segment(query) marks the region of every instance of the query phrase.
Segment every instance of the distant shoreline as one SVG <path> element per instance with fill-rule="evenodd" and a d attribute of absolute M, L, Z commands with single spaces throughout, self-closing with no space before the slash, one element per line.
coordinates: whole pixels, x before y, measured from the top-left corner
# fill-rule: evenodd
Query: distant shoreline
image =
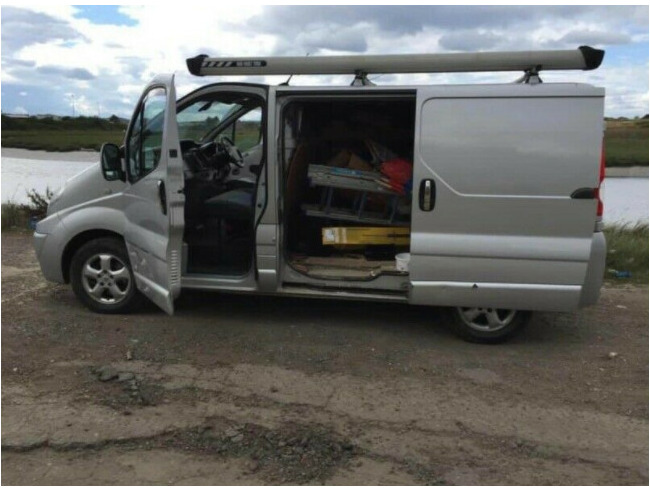
<path fill-rule="evenodd" d="M 632 166 L 630 167 L 606 167 L 606 177 L 615 178 L 627 178 L 625 177 L 634 178 L 649 178 L 649 167 L 637 166 Z"/>

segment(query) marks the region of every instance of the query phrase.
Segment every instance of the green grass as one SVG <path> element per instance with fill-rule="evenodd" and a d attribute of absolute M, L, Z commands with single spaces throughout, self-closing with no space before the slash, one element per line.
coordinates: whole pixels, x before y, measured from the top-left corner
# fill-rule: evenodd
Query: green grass
<path fill-rule="evenodd" d="M 606 166 L 609 167 L 632 166 L 648 166 L 648 119 L 642 119 L 640 120 L 623 120 L 625 121 L 613 120 L 607 121 L 605 136 Z"/>
<path fill-rule="evenodd" d="M 607 281 L 619 283 L 635 283 L 648 284 L 649 258 L 649 231 L 648 224 L 638 224 L 625 226 L 607 226 L 604 231 L 607 239 L 607 263 L 605 277 Z M 617 279 L 614 271 L 629 271 L 633 276 L 628 279 Z"/>
<path fill-rule="evenodd" d="M 43 194 L 33 189 L 27 192 L 27 197 L 30 204 L 17 204 L 10 201 L 1 205 L 1 230 L 7 230 L 11 229 L 24 230 L 29 229 L 30 220 L 34 218 L 38 220 L 43 219 L 46 215 L 49 202 L 54 195 L 48 186 Z"/>
<path fill-rule="evenodd" d="M 99 150 L 104 141 L 121 145 L 123 140 L 126 127 L 125 123 L 116 118 L 111 120 L 92 117 L 65 118 L 58 120 L 47 118 L 42 119 L 30 118 L 21 119 L 10 118 L 3 115 L 1 119 L 2 125 L 1 143 L 3 147 L 21 148 L 35 150 L 58 151 L 72 151 L 82 149 L 90 149 Z"/>
<path fill-rule="evenodd" d="M 112 130 L 114 131 L 92 129 L 88 130 L 68 130 L 64 131 L 56 130 L 24 130 L 20 131 L 2 129 L 1 142 L 2 147 L 9 147 L 33 150 L 58 151 L 60 152 L 87 149 L 99 150 L 102 144 L 108 142 L 121 145 L 124 135 L 121 130 Z"/>
<path fill-rule="evenodd" d="M 3 231 L 13 229 L 24 230 L 29 228 L 29 223 L 30 211 L 28 205 L 21 205 L 10 202 L 1 204 L 1 230 Z"/>

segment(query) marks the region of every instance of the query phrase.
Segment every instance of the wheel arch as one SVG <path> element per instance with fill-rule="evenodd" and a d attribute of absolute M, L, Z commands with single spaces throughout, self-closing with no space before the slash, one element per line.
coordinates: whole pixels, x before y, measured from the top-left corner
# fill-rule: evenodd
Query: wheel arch
<path fill-rule="evenodd" d="M 115 238 L 123 242 L 124 242 L 124 237 L 117 232 L 106 229 L 90 229 L 77 234 L 70 240 L 68 242 L 64 249 L 61 263 L 63 276 L 65 283 L 70 283 L 70 268 L 73 256 L 82 246 L 92 240 L 100 238 Z"/>

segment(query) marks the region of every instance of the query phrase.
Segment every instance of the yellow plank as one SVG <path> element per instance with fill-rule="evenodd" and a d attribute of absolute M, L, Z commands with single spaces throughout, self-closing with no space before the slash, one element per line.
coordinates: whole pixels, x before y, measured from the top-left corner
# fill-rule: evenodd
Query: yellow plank
<path fill-rule="evenodd" d="M 322 230 L 322 243 L 325 245 L 408 245 L 410 242 L 410 229 L 407 227 L 324 227 Z"/>

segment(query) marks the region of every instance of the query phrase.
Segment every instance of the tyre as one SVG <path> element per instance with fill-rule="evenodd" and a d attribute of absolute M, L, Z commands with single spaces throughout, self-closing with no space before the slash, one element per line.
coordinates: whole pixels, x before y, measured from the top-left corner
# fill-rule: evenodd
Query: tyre
<path fill-rule="evenodd" d="M 482 343 L 500 343 L 512 337 L 523 328 L 530 321 L 531 313 L 526 311 L 490 308 L 468 307 L 451 308 L 451 318 L 450 325 L 453 331 L 462 338 L 471 342 Z"/>
<path fill-rule="evenodd" d="M 100 313 L 125 313 L 133 310 L 141 305 L 143 298 L 137 289 L 125 245 L 122 241 L 116 238 L 100 238 L 89 241 L 76 252 L 71 261 L 70 276 L 73 291 L 80 301 L 91 310 Z"/>

